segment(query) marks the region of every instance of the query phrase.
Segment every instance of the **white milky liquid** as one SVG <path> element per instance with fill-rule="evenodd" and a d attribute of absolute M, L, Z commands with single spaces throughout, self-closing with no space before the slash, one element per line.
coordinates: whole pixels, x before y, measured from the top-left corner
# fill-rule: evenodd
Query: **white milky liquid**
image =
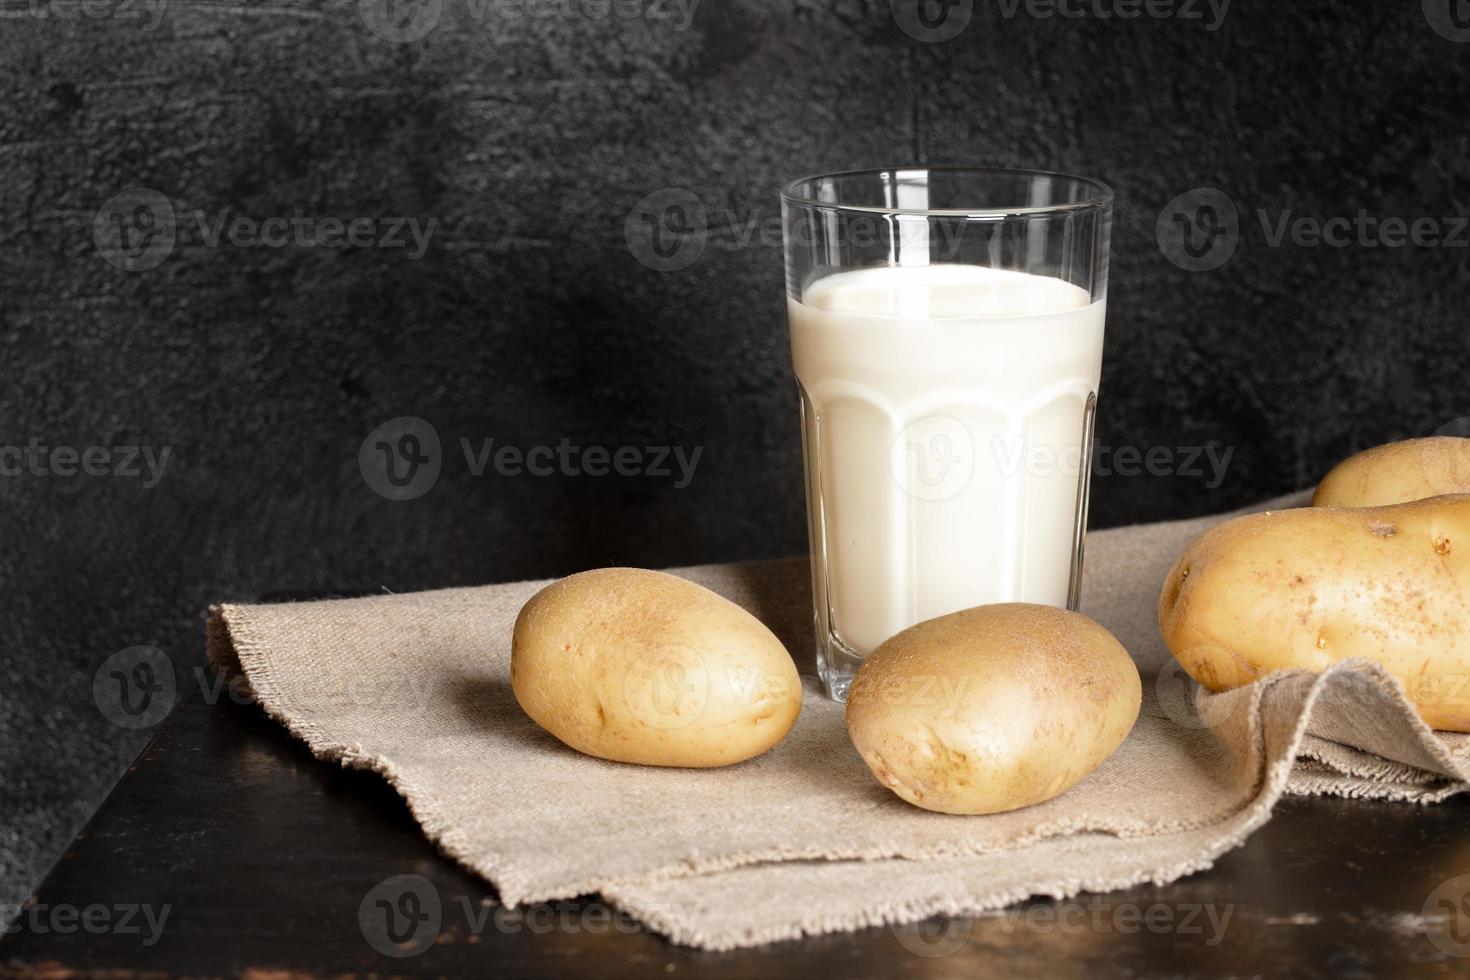
<path fill-rule="evenodd" d="M 980 604 L 1020 600 L 1062 606 L 1068 603 L 1085 447 L 1100 373 L 1105 301 L 1092 302 L 1085 290 L 1056 278 L 955 264 L 876 268 L 832 275 L 811 285 L 801 302 L 788 301 L 793 360 L 801 391 L 818 628 L 824 627 L 856 656 L 864 656 L 892 635 L 919 621 Z"/>

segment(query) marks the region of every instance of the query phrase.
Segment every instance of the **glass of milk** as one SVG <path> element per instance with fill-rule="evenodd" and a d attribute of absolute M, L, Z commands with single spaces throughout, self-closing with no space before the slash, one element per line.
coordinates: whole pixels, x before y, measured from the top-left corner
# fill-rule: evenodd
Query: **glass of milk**
<path fill-rule="evenodd" d="M 819 670 L 829 695 L 841 701 L 862 659 L 890 636 L 918 622 L 969 607 L 1014 600 L 1077 608 L 1087 516 L 1092 434 L 1101 366 L 1112 192 L 1097 181 L 1047 172 L 960 168 L 925 168 L 838 173 L 796 180 L 782 194 L 790 339 L 800 402 Z"/>

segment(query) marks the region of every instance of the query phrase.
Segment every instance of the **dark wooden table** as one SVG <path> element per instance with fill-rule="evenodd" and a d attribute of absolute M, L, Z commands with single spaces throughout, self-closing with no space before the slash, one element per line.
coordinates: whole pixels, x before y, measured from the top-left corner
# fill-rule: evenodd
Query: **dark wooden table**
<path fill-rule="evenodd" d="M 106 973 L 183 975 L 300 974 L 474 975 L 506 978 L 568 976 L 850 977 L 1103 976 L 1470 976 L 1470 799 L 1424 808 L 1345 800 L 1285 800 L 1272 821 L 1214 868 L 1165 887 L 1145 887 L 1066 902 L 1036 901 L 994 916 L 868 930 L 719 954 L 674 947 L 590 899 L 509 912 L 495 904 L 491 888 L 433 851 L 396 795 L 377 777 L 320 763 L 255 706 L 203 698 L 192 678 L 180 679 L 181 703 L 42 886 L 0 947 L 0 973 L 51 976 Z M 398 918 L 400 947 L 384 943 L 386 907 L 418 919 Z M 438 921 L 426 917 L 437 897 Z"/>

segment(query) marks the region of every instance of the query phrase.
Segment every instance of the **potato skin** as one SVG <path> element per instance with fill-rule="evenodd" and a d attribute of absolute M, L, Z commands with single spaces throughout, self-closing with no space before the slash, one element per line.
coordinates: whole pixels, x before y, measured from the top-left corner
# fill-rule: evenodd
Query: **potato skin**
<path fill-rule="evenodd" d="M 549 585 L 524 605 L 514 626 L 511 682 L 517 701 L 533 721 L 572 748 L 589 755 L 620 762 L 679 767 L 716 767 L 746 760 L 771 748 L 792 729 L 801 707 L 801 684 L 792 658 L 776 637 L 749 612 L 709 590 L 668 573 L 630 568 L 604 568 L 576 574 Z"/>
<path fill-rule="evenodd" d="M 890 638 L 865 660 L 849 690 L 845 722 L 853 743 L 878 780 L 906 801 L 925 809 L 954 814 L 993 814 L 1043 802 L 1073 787 L 1112 754 L 1131 730 L 1140 709 L 1141 685 L 1137 669 L 1118 641 L 1103 627 L 1079 613 L 1025 602 L 976 607 L 923 622 Z"/>
<path fill-rule="evenodd" d="M 1376 508 L 1303 508 L 1250 515 L 1230 520 L 1204 533 L 1187 548 L 1168 574 L 1160 597 L 1159 620 L 1164 641 L 1187 673 L 1215 692 L 1247 684 L 1280 669 L 1321 670 L 1340 660 L 1359 656 L 1379 663 L 1401 680 L 1424 720 L 1433 728 L 1470 732 L 1470 495 L 1453 495 Z"/>
<path fill-rule="evenodd" d="M 1470 492 L 1470 438 L 1437 436 L 1396 442 L 1359 452 L 1335 466 L 1321 481 L 1312 500 L 1313 506 L 1366 507 L 1391 505 L 1436 496 Z"/>

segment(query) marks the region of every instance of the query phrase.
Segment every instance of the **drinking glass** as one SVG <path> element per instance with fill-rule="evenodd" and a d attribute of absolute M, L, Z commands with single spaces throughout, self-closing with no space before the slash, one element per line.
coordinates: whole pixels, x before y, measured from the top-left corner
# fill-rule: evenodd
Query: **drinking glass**
<path fill-rule="evenodd" d="M 1101 366 L 1112 192 L 1097 181 L 1048 172 L 970 168 L 912 168 L 837 173 L 796 180 L 781 195 L 791 349 L 800 403 L 818 665 L 828 695 L 842 701 L 862 659 L 890 636 L 918 622 L 981 604 L 1021 601 L 1076 608 L 1079 598 L 1088 504 L 1092 436 Z"/>

